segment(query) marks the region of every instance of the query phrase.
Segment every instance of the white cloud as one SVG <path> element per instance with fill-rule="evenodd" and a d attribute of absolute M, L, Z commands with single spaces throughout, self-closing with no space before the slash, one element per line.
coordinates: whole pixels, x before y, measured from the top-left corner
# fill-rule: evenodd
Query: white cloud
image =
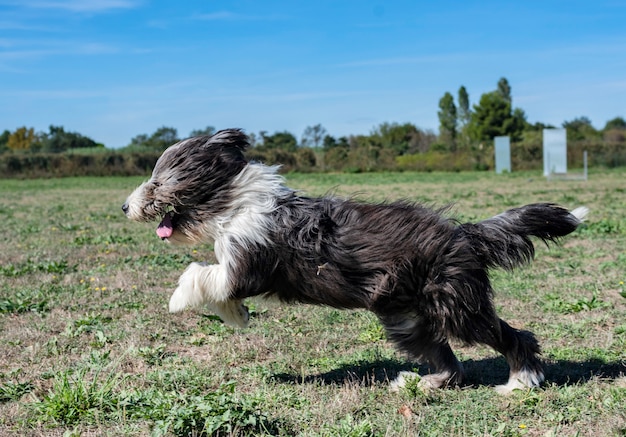
<path fill-rule="evenodd" d="M 114 54 L 120 52 L 117 48 L 106 44 L 94 43 L 63 43 L 51 44 L 48 42 L 39 44 L 30 42 L 29 46 L 34 48 L 28 48 L 0 51 L 0 62 L 18 59 L 33 59 L 52 56 L 67 55 L 93 55 Z M 5 41 L 5 46 L 10 47 L 10 41 Z M 0 40 L 0 47 L 2 43 Z"/>
<path fill-rule="evenodd" d="M 268 21 L 285 20 L 289 18 L 286 16 L 273 14 L 271 15 L 249 15 L 241 14 L 229 11 L 217 11 L 215 12 L 200 14 L 196 14 L 191 17 L 192 19 L 204 21 Z"/>
<path fill-rule="evenodd" d="M 23 0 L 17 1 L 7 0 L 9 1 L 2 0 L 0 4 L 24 8 L 35 9 L 50 9 L 63 10 L 73 12 L 101 12 L 116 9 L 131 9 L 137 7 L 140 3 L 135 0 L 58 0 L 54 1 L 44 0 Z"/>
<path fill-rule="evenodd" d="M 418 64 L 429 63 L 456 62 L 461 61 L 472 57 L 472 55 L 467 53 L 463 54 L 451 53 L 450 54 L 415 56 L 402 57 L 384 58 L 370 59 L 351 61 L 342 63 L 335 65 L 338 67 L 360 67 L 383 66 Z"/>

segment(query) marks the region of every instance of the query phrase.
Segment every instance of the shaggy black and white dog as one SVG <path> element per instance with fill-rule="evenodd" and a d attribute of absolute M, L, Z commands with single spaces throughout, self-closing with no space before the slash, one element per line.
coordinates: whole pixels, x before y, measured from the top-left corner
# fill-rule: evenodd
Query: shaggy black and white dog
<path fill-rule="evenodd" d="M 510 367 L 510 380 L 498 390 L 505 393 L 516 388 L 539 386 L 544 377 L 539 357 L 540 348 L 533 334 L 513 328 L 496 315 L 492 301 L 493 293 L 487 270 L 496 267 L 510 269 L 530 261 L 535 253 L 530 236 L 549 242 L 573 232 L 588 213 L 585 207 L 570 212 L 553 204 L 544 203 L 522 206 L 477 223 L 460 224 L 436 211 L 407 201 L 373 204 L 333 197 L 311 198 L 302 196 L 287 187 L 275 167 L 246 161 L 244 151 L 249 146 L 247 136 L 240 130 L 230 129 L 208 136 L 186 139 L 168 148 L 159 159 L 149 180 L 132 192 L 122 208 L 128 218 L 138 221 L 161 220 L 156 233 L 163 239 L 177 243 L 213 243 L 217 265 L 192 263 L 182 275 L 169 303 L 171 313 L 206 304 L 227 323 L 242 327 L 248 324 L 248 312 L 243 303 L 246 298 L 259 295 L 278 297 L 281 301 L 324 305 L 345 309 L 363 308 L 375 312 L 385 329 L 389 339 L 412 358 L 429 364 L 434 373 L 422 377 L 420 384 L 426 387 L 439 387 L 460 382 L 464 371 L 449 345 L 449 339 L 457 339 L 469 344 L 484 343 L 505 356 Z M 394 385 L 403 385 L 403 374 Z"/>

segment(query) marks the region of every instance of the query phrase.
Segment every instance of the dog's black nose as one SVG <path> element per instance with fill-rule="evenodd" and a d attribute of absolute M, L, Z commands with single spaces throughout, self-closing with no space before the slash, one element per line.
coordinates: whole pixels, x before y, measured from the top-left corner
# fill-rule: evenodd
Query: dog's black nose
<path fill-rule="evenodd" d="M 122 206 L 122 212 L 123 210 L 124 214 L 127 214 L 128 213 L 129 207 L 127 203 L 124 203 Z"/>

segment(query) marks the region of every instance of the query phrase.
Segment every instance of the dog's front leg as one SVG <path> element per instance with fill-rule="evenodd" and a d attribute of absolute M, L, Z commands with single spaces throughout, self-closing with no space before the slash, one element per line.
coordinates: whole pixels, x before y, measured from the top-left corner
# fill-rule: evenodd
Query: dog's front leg
<path fill-rule="evenodd" d="M 169 311 L 173 313 L 181 311 L 188 307 L 196 307 L 206 304 L 227 324 L 240 327 L 246 327 L 249 319 L 248 309 L 243 305 L 243 301 L 238 299 L 231 299 L 232 286 L 225 268 L 219 264 L 211 265 L 192 263 L 180 277 L 178 286 L 171 298 L 169 304 Z"/>

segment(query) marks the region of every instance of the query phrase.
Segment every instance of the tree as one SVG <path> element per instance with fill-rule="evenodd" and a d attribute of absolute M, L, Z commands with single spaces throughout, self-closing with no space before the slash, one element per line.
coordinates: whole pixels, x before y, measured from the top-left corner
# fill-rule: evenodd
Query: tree
<path fill-rule="evenodd" d="M 328 151 L 336 147 L 337 147 L 337 141 L 334 137 L 330 135 L 326 135 L 323 140 L 323 149 L 324 151 Z"/>
<path fill-rule="evenodd" d="M 469 123 L 471 116 L 471 112 L 468 93 L 465 87 L 461 86 L 458 92 L 458 120 L 459 124 L 463 127 Z"/>
<path fill-rule="evenodd" d="M 325 135 L 323 142 L 323 147 L 324 151 L 328 151 L 337 148 L 349 149 L 349 145 L 348 138 L 344 136 L 340 137 L 341 138 L 336 139 L 330 135 Z"/>
<path fill-rule="evenodd" d="M 562 126 L 567 129 L 567 139 L 572 141 L 583 140 L 589 138 L 598 137 L 599 134 L 592 125 L 591 121 L 587 116 L 582 116 L 576 118 L 572 120 L 563 122 Z"/>
<path fill-rule="evenodd" d="M 509 130 L 510 134 L 516 141 L 520 139 L 523 131 L 527 129 L 529 124 L 525 112 L 520 108 L 513 108 L 512 118 L 507 127 Z"/>
<path fill-rule="evenodd" d="M 527 124 L 525 128 L 525 130 L 530 131 L 543 131 L 543 129 L 551 129 L 555 128 L 555 126 L 548 124 L 547 124 L 540 122 L 536 122 L 533 124 Z"/>
<path fill-rule="evenodd" d="M 177 131 L 175 128 L 163 126 L 155 131 L 155 133 L 151 136 L 149 141 L 150 147 L 160 150 L 164 150 L 171 145 L 181 140 L 177 136 Z"/>
<path fill-rule="evenodd" d="M 511 89 L 507 79 L 503 77 L 498 81 L 497 88 L 497 93 L 506 101 L 511 104 L 512 104 Z"/>
<path fill-rule="evenodd" d="M 266 135 L 265 132 L 261 132 L 263 140 L 263 144 L 261 148 L 268 150 L 276 149 L 285 151 L 290 152 L 295 152 L 297 149 L 297 140 L 295 136 L 287 131 L 277 132 L 272 135 Z"/>
<path fill-rule="evenodd" d="M 518 108 L 513 109 L 512 105 L 511 88 L 506 78 L 501 78 L 498 83 L 496 90 L 482 95 L 478 105 L 474 105 L 470 121 L 467 127 L 467 132 L 471 139 L 477 142 L 492 141 L 495 136 L 509 135 L 513 141 L 519 141 L 524 130 L 528 125 L 524 111 Z"/>
<path fill-rule="evenodd" d="M 1 135 L 0 136 L 0 153 L 4 153 L 8 148 L 7 144 L 11 133 L 10 131 L 5 129 Z"/>
<path fill-rule="evenodd" d="M 257 137 L 255 133 L 251 132 L 247 135 L 248 137 L 250 146 L 252 147 L 256 147 L 257 145 Z"/>
<path fill-rule="evenodd" d="M 20 127 L 8 137 L 7 144 L 8 148 L 14 151 L 24 151 L 29 150 L 31 146 L 37 139 L 33 128 Z"/>
<path fill-rule="evenodd" d="M 626 137 L 626 120 L 621 117 L 617 117 L 613 119 L 608 121 L 603 129 L 603 133 L 605 141 L 612 143 L 621 143 L 625 141 Z M 0 148 L 2 147 L 0 144 Z"/>
<path fill-rule="evenodd" d="M 152 135 L 140 134 L 132 138 L 131 141 L 130 146 L 135 146 L 144 147 L 160 151 L 164 150 L 171 145 L 179 141 L 176 128 L 168 127 L 163 126 L 163 127 L 157 129 Z"/>
<path fill-rule="evenodd" d="M 439 102 L 439 109 L 438 114 L 440 125 L 439 127 L 441 140 L 448 143 L 451 151 L 456 150 L 457 122 L 457 111 L 452 94 L 446 92 Z"/>
<path fill-rule="evenodd" d="M 469 95 L 465 87 L 461 86 L 458 92 L 458 112 L 457 116 L 458 122 L 458 133 L 457 148 L 467 149 L 470 145 L 470 140 L 467 127 L 471 119 L 472 113 L 470 106 Z"/>
<path fill-rule="evenodd" d="M 468 133 L 475 142 L 492 141 L 495 136 L 508 135 L 512 134 L 510 127 L 512 116 L 510 102 L 504 99 L 498 91 L 494 91 L 482 95 L 478 105 L 474 105 L 474 108 L 471 120 L 468 126 Z"/>
<path fill-rule="evenodd" d="M 319 148 L 323 144 L 323 140 L 327 133 L 326 129 L 320 124 L 315 125 L 306 127 L 303 133 L 300 146 L 307 147 Z"/>
<path fill-rule="evenodd" d="M 626 130 L 626 121 L 624 118 L 620 117 L 616 117 L 616 118 L 609 120 L 606 124 L 603 130 L 607 131 L 608 130 L 616 129 L 619 130 Z"/>
<path fill-rule="evenodd" d="M 411 123 L 406 123 L 402 124 L 385 122 L 381 124 L 373 131 L 371 136 L 375 143 L 379 143 L 381 147 L 392 151 L 395 156 L 399 156 L 414 151 L 418 148 L 418 143 L 420 139 L 420 133 L 417 127 Z"/>
<path fill-rule="evenodd" d="M 59 126 L 49 125 L 49 133 L 41 135 L 41 147 L 44 151 L 57 153 L 73 149 L 83 148 L 104 147 L 103 145 L 97 143 L 92 139 L 75 132 L 66 132 L 63 126 Z"/>
<path fill-rule="evenodd" d="M 209 136 L 213 135 L 216 131 L 215 127 L 211 126 L 208 126 L 203 129 L 192 130 L 189 135 L 191 137 L 205 136 Z"/>

